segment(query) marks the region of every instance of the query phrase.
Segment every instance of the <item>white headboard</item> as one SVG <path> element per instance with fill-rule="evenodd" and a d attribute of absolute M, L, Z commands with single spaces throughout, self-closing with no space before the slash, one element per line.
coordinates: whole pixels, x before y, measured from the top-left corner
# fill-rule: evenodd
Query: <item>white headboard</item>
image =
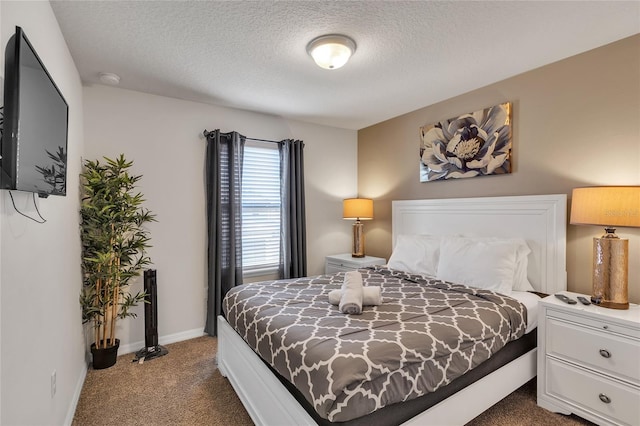
<path fill-rule="evenodd" d="M 392 201 L 392 226 L 394 248 L 397 236 L 402 234 L 457 235 L 486 237 L 490 236 L 514 238 L 524 238 L 532 251 L 528 259 L 528 278 L 535 289 L 548 294 L 566 290 L 566 217 L 567 198 L 565 194 L 546 195 L 495 197 Z"/>

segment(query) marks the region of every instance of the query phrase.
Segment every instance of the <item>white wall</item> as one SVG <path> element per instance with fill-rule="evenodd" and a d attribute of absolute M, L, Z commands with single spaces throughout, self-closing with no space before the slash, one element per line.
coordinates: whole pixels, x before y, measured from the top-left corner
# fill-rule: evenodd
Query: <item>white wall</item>
<path fill-rule="evenodd" d="M 290 121 L 278 117 L 163 97 L 99 85 L 84 88 L 85 125 L 85 158 L 115 157 L 121 153 L 134 162 L 133 173 L 144 175 L 139 186 L 147 201 L 144 205 L 157 214 L 158 222 L 150 225 L 152 247 L 149 252 L 158 274 L 158 328 L 161 342 L 186 338 L 202 332 L 206 315 L 206 220 L 204 180 L 205 141 L 201 136 L 203 130 L 237 131 L 249 137 L 277 140 L 288 138 L 302 139 L 305 143 L 305 175 L 308 251 L 308 271 L 310 275 L 323 273 L 324 255 L 350 251 L 350 223 L 341 219 L 342 198 L 357 195 L 357 139 L 354 131 Z M 142 348 L 144 339 L 143 308 L 137 307 L 138 318 L 120 321 L 118 336 L 121 340 L 121 349 L 133 351 Z M 133 289 L 137 290 L 141 285 L 139 279 Z"/>
<path fill-rule="evenodd" d="M 0 318 L 2 342 L 0 361 L 1 387 L 1 424 L 6 425 L 51 425 L 69 422 L 86 372 L 83 332 L 78 298 L 81 286 L 78 210 L 79 205 L 78 176 L 83 146 L 83 122 L 82 85 L 77 71 L 48 2 L 24 2 L 2 1 L 0 5 L 2 58 L 4 58 L 4 48 L 16 25 L 21 26 L 64 95 L 69 106 L 68 169 L 67 196 L 37 200 L 41 214 L 48 220 L 45 224 L 37 224 L 19 215 L 13 208 L 7 191 L 0 191 L 0 292 Z M 13 191 L 17 207 L 26 214 L 35 215 L 31 195 Z M 51 373 L 57 371 L 57 394 L 51 397 Z"/>

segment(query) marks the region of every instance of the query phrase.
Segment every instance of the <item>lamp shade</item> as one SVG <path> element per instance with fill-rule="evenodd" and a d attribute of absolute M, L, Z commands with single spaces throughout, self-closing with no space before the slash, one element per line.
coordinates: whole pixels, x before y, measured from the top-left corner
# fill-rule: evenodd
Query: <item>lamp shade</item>
<path fill-rule="evenodd" d="M 597 187 L 575 188 L 572 193 L 572 198 L 570 224 L 630 227 L 640 227 L 640 186 L 608 186 L 604 187 Z"/>
<path fill-rule="evenodd" d="M 373 200 L 364 198 L 352 198 L 343 200 L 343 219 L 368 220 L 373 219 Z"/>

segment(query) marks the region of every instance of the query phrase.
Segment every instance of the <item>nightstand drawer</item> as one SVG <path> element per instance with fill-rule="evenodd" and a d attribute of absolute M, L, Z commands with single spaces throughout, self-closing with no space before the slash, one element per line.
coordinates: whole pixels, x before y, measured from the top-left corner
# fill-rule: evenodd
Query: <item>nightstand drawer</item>
<path fill-rule="evenodd" d="M 547 320 L 546 340 L 547 354 L 585 365 L 594 368 L 600 372 L 640 385 L 640 342 L 586 327 L 575 323 L 565 322 L 548 316 Z"/>
<path fill-rule="evenodd" d="M 353 267 L 341 265 L 342 264 L 327 263 L 325 269 L 325 274 L 331 274 L 339 272 L 353 271 L 354 269 Z"/>
<path fill-rule="evenodd" d="M 348 254 L 342 254 L 326 256 L 325 261 L 325 274 L 331 274 L 339 272 L 353 271 L 358 269 L 376 265 L 383 265 L 387 262 L 385 259 L 371 256 L 367 256 L 360 258 L 353 258 L 350 253 Z"/>
<path fill-rule="evenodd" d="M 584 411 L 601 418 L 607 422 L 612 420 L 627 425 L 640 425 L 640 389 L 600 376 L 553 359 L 547 358 L 546 363 L 546 387 L 545 392 Z"/>
<path fill-rule="evenodd" d="M 618 310 L 602 308 L 598 308 L 602 317 L 597 319 L 583 314 L 592 311 L 583 311 L 577 310 L 569 312 L 565 312 L 556 310 L 549 310 L 547 315 L 551 318 L 564 320 L 602 331 L 604 333 L 614 333 L 640 340 L 640 328 L 636 327 L 627 327 L 612 321 L 608 321 L 605 315 L 610 315 L 626 313 L 630 313 L 631 311 Z M 634 309 L 635 313 L 638 310 Z"/>

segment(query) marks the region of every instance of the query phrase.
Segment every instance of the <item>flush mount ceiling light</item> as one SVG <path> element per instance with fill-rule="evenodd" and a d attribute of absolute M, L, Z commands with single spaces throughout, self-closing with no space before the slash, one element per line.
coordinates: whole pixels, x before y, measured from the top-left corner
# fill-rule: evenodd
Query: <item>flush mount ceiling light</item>
<path fill-rule="evenodd" d="M 356 43 L 350 38 L 344 35 L 332 34 L 318 37 L 312 40 L 307 46 L 307 52 L 321 68 L 330 69 L 336 69 L 342 67 L 349 59 L 356 49 Z"/>
<path fill-rule="evenodd" d="M 110 85 L 118 85 L 120 81 L 120 77 L 117 74 L 113 73 L 112 73 L 103 72 L 99 73 L 99 78 L 102 83 Z"/>

